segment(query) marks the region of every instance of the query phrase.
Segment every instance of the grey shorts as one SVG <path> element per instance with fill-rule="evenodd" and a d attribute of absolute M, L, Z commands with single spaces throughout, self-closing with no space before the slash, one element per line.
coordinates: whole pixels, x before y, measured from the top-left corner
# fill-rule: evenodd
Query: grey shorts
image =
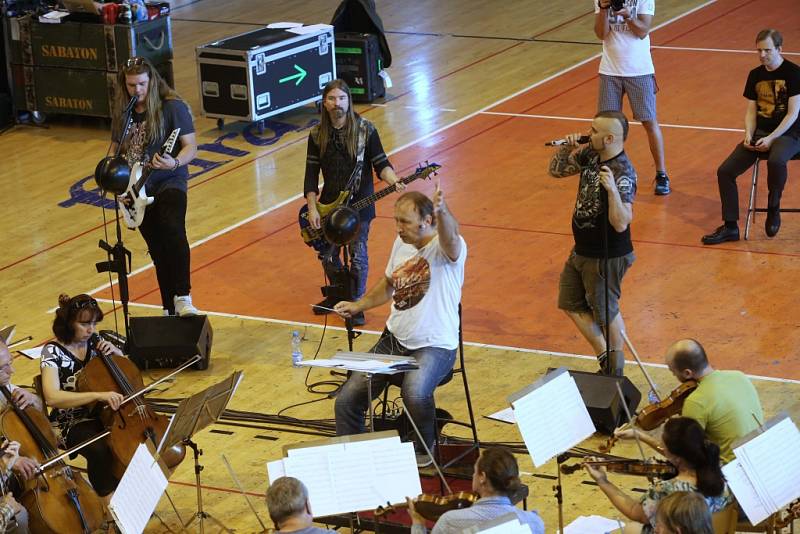
<path fill-rule="evenodd" d="M 603 258 L 591 258 L 577 255 L 573 249 L 565 264 L 559 280 L 558 308 L 566 311 L 591 313 L 596 323 L 602 326 L 606 324 L 605 317 L 605 286 L 602 268 Z M 635 256 L 632 252 L 621 257 L 609 258 L 608 265 L 610 275 L 608 281 L 609 299 L 608 308 L 612 322 L 619 312 L 619 300 L 621 296 L 621 285 L 623 277 L 635 260 Z"/>
<path fill-rule="evenodd" d="M 656 120 L 656 98 L 657 86 L 654 74 L 648 75 L 628 77 L 612 76 L 600 74 L 598 105 L 598 111 L 622 111 L 623 95 L 627 93 L 634 119 L 643 122 Z"/>

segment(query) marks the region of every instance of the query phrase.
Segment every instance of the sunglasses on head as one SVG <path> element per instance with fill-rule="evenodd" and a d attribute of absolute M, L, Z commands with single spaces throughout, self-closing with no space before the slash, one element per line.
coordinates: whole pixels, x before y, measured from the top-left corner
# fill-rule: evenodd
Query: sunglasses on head
<path fill-rule="evenodd" d="M 126 60 L 125 65 L 126 68 L 131 68 L 136 66 L 140 66 L 145 64 L 145 58 L 138 56 L 134 57 L 132 57 Z"/>
<path fill-rule="evenodd" d="M 99 308 L 96 300 L 92 298 L 87 298 L 89 299 L 83 298 L 85 299 L 75 300 L 69 305 L 72 310 L 80 310 L 86 308 Z"/>

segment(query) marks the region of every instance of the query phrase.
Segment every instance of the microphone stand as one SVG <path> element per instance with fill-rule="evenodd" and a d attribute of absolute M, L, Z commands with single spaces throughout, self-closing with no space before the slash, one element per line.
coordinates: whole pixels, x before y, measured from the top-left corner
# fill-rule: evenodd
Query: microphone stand
<path fill-rule="evenodd" d="M 128 274 L 131 270 L 132 260 L 131 252 L 125 248 L 123 241 L 120 221 L 119 204 L 115 200 L 116 243 L 112 246 L 103 239 L 99 239 L 98 246 L 107 253 L 108 260 L 96 263 L 95 266 L 98 273 L 113 272 L 117 274 L 118 284 L 123 314 L 123 319 L 126 342 L 130 339 L 129 324 L 129 297 Z M 124 143 L 129 133 L 132 122 L 132 116 L 137 97 L 133 96 L 125 111 L 122 133 L 113 158 L 119 157 Z M 103 196 L 108 192 L 104 190 Z"/>

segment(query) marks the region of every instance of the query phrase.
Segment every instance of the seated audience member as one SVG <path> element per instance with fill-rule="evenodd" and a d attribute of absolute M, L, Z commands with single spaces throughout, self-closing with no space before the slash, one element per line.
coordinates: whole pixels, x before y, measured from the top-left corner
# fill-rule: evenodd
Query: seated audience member
<path fill-rule="evenodd" d="M 295 534 L 335 534 L 334 531 L 312 526 L 313 517 L 309 503 L 307 489 L 301 481 L 292 477 L 279 477 L 269 487 L 266 494 L 266 501 L 269 515 L 275 526 L 277 532 L 286 533 L 291 532 Z"/>
<path fill-rule="evenodd" d="M 519 479 L 519 471 L 516 459 L 508 449 L 501 447 L 492 447 L 483 451 L 474 466 L 471 489 L 481 497 L 469 508 L 448 511 L 441 516 L 432 530 L 432 534 L 460 534 L 467 528 L 512 512 L 516 514 L 520 522 L 529 526 L 533 534 L 544 534 L 544 523 L 535 511 L 525 511 L 513 505 L 511 499 L 521 491 L 522 485 Z M 425 520 L 416 510 L 412 499 L 407 498 L 409 513 L 413 519 L 411 534 L 422 534 L 426 533 Z"/>

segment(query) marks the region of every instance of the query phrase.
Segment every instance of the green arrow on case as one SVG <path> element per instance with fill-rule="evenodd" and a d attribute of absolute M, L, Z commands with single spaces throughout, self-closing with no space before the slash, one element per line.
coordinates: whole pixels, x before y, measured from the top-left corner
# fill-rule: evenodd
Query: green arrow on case
<path fill-rule="evenodd" d="M 297 73 L 283 78 L 279 80 L 279 83 L 282 83 L 296 79 L 295 86 L 299 85 L 307 75 L 307 71 L 298 65 L 296 63 L 294 67 Z"/>

